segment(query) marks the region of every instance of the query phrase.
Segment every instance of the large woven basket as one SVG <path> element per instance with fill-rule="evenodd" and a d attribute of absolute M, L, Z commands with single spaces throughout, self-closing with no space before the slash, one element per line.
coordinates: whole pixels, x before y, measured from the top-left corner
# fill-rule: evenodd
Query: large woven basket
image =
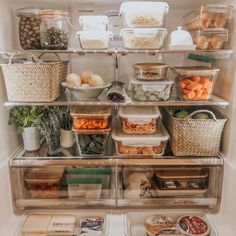
<path fill-rule="evenodd" d="M 32 54 L 27 52 L 17 52 L 12 55 L 9 60 L 9 64 L 1 64 L 2 71 L 4 78 L 7 94 L 8 100 L 16 102 L 50 102 L 56 100 L 60 96 L 61 92 L 61 82 L 66 79 L 68 65 L 68 61 L 51 61 L 43 62 L 36 57 Z M 20 64 L 12 64 L 12 60 L 14 56 L 20 54 L 26 54 L 33 58 L 35 62 Z"/>
<path fill-rule="evenodd" d="M 188 107 L 165 107 L 161 109 L 163 113 L 164 122 L 171 136 L 170 144 L 172 151 L 175 156 L 214 156 L 219 154 L 221 139 L 222 134 L 225 123 L 227 119 L 216 110 L 210 107 L 204 108 L 200 107 L 196 108 Z M 179 119 L 172 116 L 172 113 L 179 110 L 184 110 L 188 110 L 191 114 L 184 119 Z M 208 113 L 211 117 L 211 119 L 192 119 L 192 115 L 193 116 L 201 112 Z"/>

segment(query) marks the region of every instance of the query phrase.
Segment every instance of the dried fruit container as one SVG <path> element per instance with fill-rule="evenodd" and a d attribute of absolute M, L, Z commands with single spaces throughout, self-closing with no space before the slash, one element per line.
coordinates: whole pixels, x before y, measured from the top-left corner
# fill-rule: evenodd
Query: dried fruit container
<path fill-rule="evenodd" d="M 196 44 L 196 48 L 202 50 L 210 49 L 215 50 L 222 49 L 227 41 L 228 41 L 228 29 L 208 29 L 206 30 L 200 30 L 192 31 L 191 34 L 193 38 L 194 44 Z"/>
<path fill-rule="evenodd" d="M 123 25 L 126 27 L 142 27 L 144 28 L 159 27 L 163 26 L 165 22 L 165 17 L 169 10 L 169 7 L 167 3 L 163 2 L 125 2 L 121 4 L 120 10 L 120 14 L 122 17 Z"/>
<path fill-rule="evenodd" d="M 126 134 L 152 134 L 156 132 L 156 130 L 158 122 L 158 118 L 160 117 L 160 113 L 158 108 L 156 107 L 149 107 L 130 106 L 126 107 L 121 107 L 118 112 L 118 115 L 121 121 L 121 123 L 122 131 Z"/>
<path fill-rule="evenodd" d="M 59 198 L 59 186 L 62 179 L 63 173 L 63 169 L 31 169 L 26 172 L 24 179 L 27 187 L 28 188 L 30 192 L 32 198 Z"/>
<path fill-rule="evenodd" d="M 80 28 L 84 31 L 106 31 L 108 28 L 108 17 L 104 15 L 95 15 L 97 16 L 90 15 L 86 15 L 84 16 L 80 16 L 79 19 Z"/>
<path fill-rule="evenodd" d="M 166 77 L 167 71 L 169 66 L 165 64 L 161 63 L 137 63 L 133 65 L 133 66 L 136 79 L 141 80 L 152 81 L 165 79 Z"/>
<path fill-rule="evenodd" d="M 150 155 L 154 157 L 157 156 L 157 157 L 163 155 L 168 141 L 169 139 L 169 135 L 161 121 L 159 121 L 158 124 L 157 129 L 155 133 L 151 135 L 129 135 L 122 132 L 121 129 L 120 125 L 117 125 L 112 131 L 112 137 L 115 142 L 116 151 L 117 155 L 123 155 L 121 156 L 129 155 L 134 155 L 139 157 L 143 157 L 145 155 Z"/>
<path fill-rule="evenodd" d="M 175 82 L 170 80 L 154 81 L 142 81 L 135 79 L 134 78 L 131 82 L 132 92 L 133 98 L 138 101 L 152 101 L 163 100 L 167 100 L 170 98 L 171 94 L 172 87 L 174 83 Z"/>
<path fill-rule="evenodd" d="M 129 49 L 158 49 L 162 48 L 164 41 L 165 38 L 167 34 L 167 30 L 164 28 L 125 28 L 121 30 L 121 36 L 123 40 L 123 44 L 124 48 Z"/>
<path fill-rule="evenodd" d="M 213 91 L 215 82 L 217 78 L 219 72 L 219 68 L 212 68 L 200 66 L 196 66 L 198 67 L 175 67 L 174 70 L 178 75 L 176 79 L 178 84 L 177 89 L 178 95 L 180 99 L 189 100 L 206 100 L 210 99 Z"/>
<path fill-rule="evenodd" d="M 74 107 L 72 111 L 71 110 L 71 115 L 73 118 L 73 129 L 74 131 L 81 130 L 89 130 L 93 129 L 95 130 L 108 129 L 109 127 L 109 121 L 111 114 L 111 107 L 105 106 L 86 106 L 88 107 L 82 106 L 78 106 L 80 107 Z"/>
<path fill-rule="evenodd" d="M 203 5 L 197 10 L 191 12 L 184 16 L 184 19 L 185 25 L 188 29 L 189 30 L 203 29 L 214 28 L 225 28 L 228 22 L 231 18 L 232 12 L 232 6 L 226 5 L 212 4 L 208 4 L 210 5 Z"/>

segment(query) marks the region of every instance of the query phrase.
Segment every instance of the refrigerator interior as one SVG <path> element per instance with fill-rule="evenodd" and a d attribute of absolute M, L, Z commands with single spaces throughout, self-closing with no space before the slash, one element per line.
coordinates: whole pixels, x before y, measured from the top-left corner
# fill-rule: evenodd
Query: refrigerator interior
<path fill-rule="evenodd" d="M 208 218 L 212 219 L 218 230 L 220 235 L 235 236 L 236 226 L 234 222 L 236 209 L 235 199 L 236 191 L 234 184 L 234 180 L 236 177 L 236 161 L 235 157 L 236 149 L 235 143 L 236 137 L 236 126 L 235 122 L 236 116 L 236 98 L 235 65 L 236 57 L 234 53 L 229 60 L 216 60 L 213 65 L 219 66 L 221 70 L 220 75 L 215 88 L 215 94 L 229 101 L 230 105 L 226 108 L 222 108 L 221 112 L 225 114 L 229 119 L 226 126 L 223 139 L 222 151 L 225 160 L 224 165 L 224 177 L 222 201 L 219 212 L 210 214 Z M 17 24 L 18 20 L 15 14 L 16 9 L 29 6 L 34 7 L 54 8 L 69 9 L 72 20 L 72 24 L 78 25 L 78 10 L 85 9 L 92 9 L 97 12 L 118 11 L 121 0 L 104 1 L 62 0 L 58 1 L 54 0 L 37 0 L 33 1 L 17 0 L 0 0 L 0 51 L 11 51 L 17 49 L 21 49 L 18 38 L 18 29 Z M 0 148 L 1 152 L 0 157 L 0 182 L 1 186 L 0 205 L 1 210 L 0 215 L 0 235 L 12 236 L 23 216 L 14 214 L 11 199 L 8 162 L 10 157 L 14 154 L 20 145 L 21 141 L 13 126 L 8 126 L 8 112 L 4 104 L 6 97 L 3 79 L 0 74 L 0 114 L 1 112 L 0 123 L 1 130 L 0 137 Z M 102 61 L 100 55 L 92 55 L 80 56 L 72 55 L 68 58 L 71 59 L 70 70 L 72 72 L 78 73 L 84 69 L 93 71 L 110 81 L 116 76 L 127 82 L 133 70 L 131 66 L 134 62 L 151 61 L 159 62 L 157 61 L 167 62 L 172 65 L 191 65 L 200 63 L 190 61 L 183 57 L 180 59 L 179 55 L 171 56 L 161 56 L 157 55 L 153 56 L 147 55 L 143 56 L 131 55 L 119 57 L 119 75 L 114 75 L 114 58 L 111 56 L 103 56 Z M 235 13 L 236 5 L 235 1 L 223 1 L 218 0 L 200 1 L 169 0 L 170 10 L 167 19 L 166 25 L 169 32 L 175 30 L 177 26 L 182 24 L 182 16 L 191 10 L 203 4 L 210 3 L 227 3 L 234 6 L 233 20 L 231 24 L 231 33 L 229 47 L 236 51 L 236 33 L 235 29 L 236 15 Z M 74 36 L 77 29 L 73 27 L 72 34 L 71 47 L 78 47 L 78 42 Z M 127 215 L 132 217 L 132 210 Z M 62 56 L 67 58 L 67 55 Z"/>

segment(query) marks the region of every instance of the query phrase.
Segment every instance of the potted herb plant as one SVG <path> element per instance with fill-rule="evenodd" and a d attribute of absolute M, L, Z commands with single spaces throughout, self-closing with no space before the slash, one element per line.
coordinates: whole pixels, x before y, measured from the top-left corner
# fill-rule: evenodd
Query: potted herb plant
<path fill-rule="evenodd" d="M 23 106 L 19 107 L 15 107 L 10 110 L 10 121 L 14 122 L 16 126 L 19 133 L 22 134 L 23 139 L 24 149 L 27 151 L 34 151 L 39 149 L 40 147 L 40 133 L 38 127 L 37 129 L 37 124 L 38 120 L 40 117 L 41 112 L 40 108 L 34 107 L 30 107 Z"/>

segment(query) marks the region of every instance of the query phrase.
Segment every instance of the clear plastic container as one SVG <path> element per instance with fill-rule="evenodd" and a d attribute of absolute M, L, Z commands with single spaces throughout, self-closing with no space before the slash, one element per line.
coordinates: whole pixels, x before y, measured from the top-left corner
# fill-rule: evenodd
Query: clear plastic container
<path fill-rule="evenodd" d="M 68 47 L 69 39 L 70 23 L 70 19 L 68 16 L 68 12 L 63 11 L 59 10 L 45 10 L 40 12 L 41 25 L 40 26 L 40 35 L 41 45 L 43 49 L 54 50 L 66 50 Z"/>
<path fill-rule="evenodd" d="M 107 16 L 99 15 L 95 16 L 89 15 L 85 15 L 87 16 L 80 16 L 79 18 L 79 22 L 80 26 L 83 31 L 104 31 L 108 30 L 108 18 Z"/>
<path fill-rule="evenodd" d="M 136 79 L 141 80 L 153 81 L 157 80 L 161 80 L 166 78 L 167 71 L 169 66 L 165 64 L 161 63 L 137 63 L 133 65 L 134 70 Z"/>
<path fill-rule="evenodd" d="M 165 21 L 165 17 L 169 10 L 169 7 L 167 3 L 163 2 L 125 2 L 121 4 L 120 11 L 120 15 L 122 16 L 123 24 L 126 27 L 139 27 L 144 28 L 159 27 L 163 26 Z"/>
<path fill-rule="evenodd" d="M 107 129 L 109 126 L 109 119 L 111 115 L 111 107 L 105 106 L 90 106 L 86 107 L 84 106 L 81 106 L 77 107 L 73 107 L 75 108 L 71 111 L 71 115 L 73 118 L 73 128 L 75 131 L 78 130 L 82 130 L 95 129 L 93 130 L 100 129 Z"/>
<path fill-rule="evenodd" d="M 121 107 L 118 112 L 118 116 L 120 117 L 122 130 L 125 134 L 152 134 L 156 132 L 156 128 L 158 123 L 158 118 L 161 116 L 158 108 L 156 107 L 147 107 L 130 106 L 126 107 Z"/>
<path fill-rule="evenodd" d="M 219 72 L 219 68 L 199 67 L 175 67 L 174 70 L 178 75 L 176 79 L 178 84 L 177 89 L 178 95 L 180 99 L 189 100 L 206 100 L 210 99 L 213 92 L 215 82 L 217 78 Z"/>
<path fill-rule="evenodd" d="M 215 28 L 225 28 L 228 22 L 231 18 L 232 12 L 232 6 L 226 5 L 214 4 L 210 4 L 208 5 L 202 5 L 199 9 L 195 10 L 184 16 L 185 26 L 190 30 L 202 29 Z"/>
<path fill-rule="evenodd" d="M 160 120 L 156 131 L 154 134 L 150 135 L 130 135 L 126 134 L 121 131 L 121 127 L 118 125 L 113 129 L 112 133 L 112 137 L 115 142 L 116 151 L 117 155 L 133 155 L 141 157 L 145 155 L 159 156 L 163 155 L 168 141 L 169 139 L 169 135 L 161 121 Z"/>
<path fill-rule="evenodd" d="M 27 187 L 28 188 L 30 192 L 32 198 L 59 198 L 59 186 L 62 179 L 63 173 L 63 169 L 31 169 L 26 172 L 24 179 Z"/>
<path fill-rule="evenodd" d="M 193 39 L 194 43 L 196 44 L 196 48 L 202 50 L 210 49 L 215 50 L 222 49 L 227 41 L 228 41 L 228 29 L 209 29 L 207 30 L 199 30 L 193 31 L 191 32 Z"/>
<path fill-rule="evenodd" d="M 38 15 L 40 13 L 41 9 L 35 8 L 22 8 L 17 10 L 17 16 L 20 18 L 19 23 L 19 38 L 21 46 L 24 50 L 28 50 L 41 49 L 40 38 L 40 23 L 41 21 Z"/>
<path fill-rule="evenodd" d="M 128 49 L 158 49 L 162 48 L 164 41 L 165 38 L 167 34 L 167 30 L 164 28 L 126 28 L 121 30 L 121 35 L 123 39 L 123 46 Z"/>
<path fill-rule="evenodd" d="M 132 92 L 133 98 L 138 101 L 152 101 L 163 100 L 167 100 L 170 98 L 171 94 L 172 87 L 174 83 L 175 82 L 170 80 L 154 81 L 140 81 L 136 79 L 133 79 L 131 82 Z"/>
<path fill-rule="evenodd" d="M 79 38 L 80 45 L 82 49 L 98 49 L 96 50 L 103 49 L 107 49 L 109 46 L 110 39 L 112 39 L 112 33 L 109 31 L 78 31 L 76 34 L 77 38 Z"/>
<path fill-rule="evenodd" d="M 85 131 L 87 130 L 81 131 L 74 131 L 74 133 L 76 140 L 77 145 L 79 154 L 81 156 L 94 156 L 92 157 L 100 156 L 104 156 L 106 153 L 106 151 L 110 137 L 110 128 L 108 132 L 108 130 L 91 130 Z"/>

